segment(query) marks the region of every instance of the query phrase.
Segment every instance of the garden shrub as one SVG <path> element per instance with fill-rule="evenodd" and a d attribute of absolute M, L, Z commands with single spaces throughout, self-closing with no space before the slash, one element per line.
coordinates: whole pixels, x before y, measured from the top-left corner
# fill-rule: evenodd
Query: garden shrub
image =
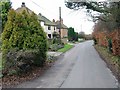
<path fill-rule="evenodd" d="M 58 38 L 53 38 L 53 44 L 61 44 L 61 40 Z"/>
<path fill-rule="evenodd" d="M 48 42 L 48 49 L 52 51 L 57 51 L 59 49 L 64 47 L 64 43 L 62 43 L 62 41 L 59 36 L 59 33 L 58 35 L 55 31 L 53 34 L 53 39 L 49 39 Z"/>
<path fill-rule="evenodd" d="M 64 44 L 52 44 L 50 47 L 51 52 L 52 51 L 56 51 L 64 47 Z"/>
<path fill-rule="evenodd" d="M 48 47 L 49 50 L 50 48 L 50 47 L 53 43 L 53 39 L 48 39 L 47 45 Z"/>
<path fill-rule="evenodd" d="M 59 49 L 57 47 L 59 46 L 57 44 L 53 44 L 50 46 L 50 50 L 53 51 L 57 51 Z"/>
<path fill-rule="evenodd" d="M 56 32 L 54 32 L 53 35 L 53 39 L 49 40 L 48 42 L 49 48 L 48 49 L 52 51 L 58 51 L 56 50 L 60 49 L 64 47 L 64 42 L 63 44 L 61 38 L 60 40 L 60 35 Z"/>
<path fill-rule="evenodd" d="M 8 72 L 8 75 L 16 75 L 17 73 L 17 71 L 16 70 L 12 70 Z"/>
<path fill-rule="evenodd" d="M 32 59 L 34 65 L 40 66 L 44 66 L 43 65 L 46 59 L 47 44 L 47 40 L 46 35 L 39 23 L 38 19 L 36 14 L 32 13 L 33 14 L 29 14 L 29 13 L 25 11 L 19 13 L 15 12 L 13 9 L 9 11 L 8 16 L 8 20 L 5 26 L 4 30 L 2 34 L 2 49 L 3 55 L 2 59 L 4 60 L 4 70 L 9 64 L 11 67 L 10 62 L 13 65 L 15 65 L 7 60 L 10 60 L 14 62 L 18 63 L 19 59 L 26 64 L 30 65 Z M 9 55 L 11 52 L 13 56 Z"/>
<path fill-rule="evenodd" d="M 51 63 L 55 61 L 56 59 L 57 61 L 57 57 L 55 56 L 48 55 L 47 58 L 47 63 Z"/>
<path fill-rule="evenodd" d="M 5 63 L 6 69 L 3 73 L 4 74 L 6 74 L 8 70 L 8 74 L 9 73 L 11 69 L 12 72 L 11 68 L 13 68 L 14 71 L 22 72 L 26 72 L 31 69 L 30 67 L 31 65 L 35 65 L 38 66 L 43 65 L 44 62 L 41 62 L 41 56 L 39 52 L 39 50 L 24 50 L 26 51 L 21 50 L 17 51 L 18 50 L 14 49 L 10 51 L 9 51 L 6 57 L 7 62 Z"/>

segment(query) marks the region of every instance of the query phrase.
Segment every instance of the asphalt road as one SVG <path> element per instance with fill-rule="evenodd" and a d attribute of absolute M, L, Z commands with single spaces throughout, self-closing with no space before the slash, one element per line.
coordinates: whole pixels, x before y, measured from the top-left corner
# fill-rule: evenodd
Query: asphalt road
<path fill-rule="evenodd" d="M 50 69 L 48 70 L 38 78 L 34 80 L 23 83 L 17 86 L 14 87 L 17 88 L 117 88 L 117 82 L 115 78 L 107 67 L 104 61 L 100 58 L 98 54 L 92 45 L 93 45 L 93 42 L 91 41 L 87 41 L 79 44 L 76 44 L 75 47 L 64 54 L 60 56 L 60 57 Z"/>

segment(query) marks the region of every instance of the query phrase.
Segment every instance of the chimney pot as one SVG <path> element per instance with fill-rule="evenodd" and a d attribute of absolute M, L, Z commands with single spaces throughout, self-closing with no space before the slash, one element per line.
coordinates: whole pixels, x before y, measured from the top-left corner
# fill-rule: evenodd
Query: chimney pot
<path fill-rule="evenodd" d="M 43 14 L 39 13 L 40 16 L 43 16 L 41 15 Z"/>
<path fill-rule="evenodd" d="M 22 3 L 21 7 L 25 7 L 25 2 L 22 2 Z"/>

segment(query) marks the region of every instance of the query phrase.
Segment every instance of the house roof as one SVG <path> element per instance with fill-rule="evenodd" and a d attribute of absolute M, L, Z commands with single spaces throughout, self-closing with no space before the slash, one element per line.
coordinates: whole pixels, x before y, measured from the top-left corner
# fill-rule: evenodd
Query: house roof
<path fill-rule="evenodd" d="M 44 22 L 46 26 L 47 25 L 51 25 L 53 26 L 57 25 L 53 22 L 52 22 L 44 16 L 40 14 L 39 13 L 38 18 L 39 20 Z M 26 7 L 25 3 L 23 2 L 21 6 L 21 7 L 16 9 L 16 12 L 23 12 L 24 10 L 30 14 L 34 13 L 33 12 L 33 11 Z"/>
<path fill-rule="evenodd" d="M 56 23 L 52 22 L 44 16 L 40 14 L 39 13 L 38 18 L 39 20 L 44 22 L 46 24 L 44 25 L 49 25 L 56 26 Z"/>
<path fill-rule="evenodd" d="M 33 12 L 33 11 L 26 7 L 24 1 L 21 6 L 21 7 L 16 9 L 16 12 L 23 12 L 24 10 L 30 14 L 34 13 Z"/>
<path fill-rule="evenodd" d="M 62 23 L 61 24 L 61 28 L 64 29 L 68 29 L 68 27 Z M 60 25 L 58 20 L 56 23 L 57 24 L 57 28 L 60 29 Z"/>

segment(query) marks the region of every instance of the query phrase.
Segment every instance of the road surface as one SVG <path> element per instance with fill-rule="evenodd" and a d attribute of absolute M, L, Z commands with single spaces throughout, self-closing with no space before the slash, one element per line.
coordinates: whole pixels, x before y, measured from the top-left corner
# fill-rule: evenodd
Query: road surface
<path fill-rule="evenodd" d="M 117 82 L 113 75 L 107 67 L 105 63 L 100 57 L 92 45 L 93 45 L 93 42 L 91 41 L 87 41 L 79 44 L 76 44 L 75 47 L 70 50 L 64 54 L 60 56 L 60 57 L 50 69 L 48 70 L 38 78 L 34 80 L 23 83 L 17 86 L 14 87 L 17 88 L 117 88 Z"/>

